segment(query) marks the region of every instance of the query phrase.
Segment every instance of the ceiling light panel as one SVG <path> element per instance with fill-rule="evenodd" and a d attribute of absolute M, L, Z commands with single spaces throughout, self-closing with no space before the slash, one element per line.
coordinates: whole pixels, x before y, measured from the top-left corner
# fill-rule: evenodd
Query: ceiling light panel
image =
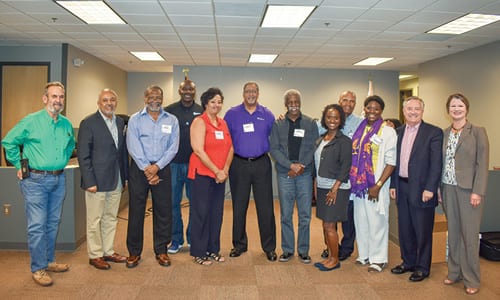
<path fill-rule="evenodd" d="M 374 66 L 390 61 L 394 59 L 393 57 L 388 58 L 378 57 L 371 57 L 367 58 L 354 64 L 356 66 Z"/>
<path fill-rule="evenodd" d="M 146 52 L 134 51 L 130 51 L 130 53 L 142 61 L 164 61 L 164 58 L 160 56 L 157 52 Z"/>
<path fill-rule="evenodd" d="M 101 1 L 54 1 L 58 4 L 79 18 L 83 21 L 88 24 L 126 24 L 105 2 Z"/>
<path fill-rule="evenodd" d="M 276 54 L 251 54 L 251 55 L 248 61 L 250 63 L 273 63 L 277 56 Z"/>
<path fill-rule="evenodd" d="M 443 25 L 428 32 L 428 33 L 441 34 L 453 34 L 458 35 L 487 25 L 496 22 L 500 20 L 500 15 L 471 14 L 469 14 L 450 22 Z"/>
<path fill-rule="evenodd" d="M 299 28 L 311 14 L 315 8 L 315 6 L 296 6 L 274 5 L 269 5 L 266 10 L 266 11 L 261 27 L 266 28 Z"/>

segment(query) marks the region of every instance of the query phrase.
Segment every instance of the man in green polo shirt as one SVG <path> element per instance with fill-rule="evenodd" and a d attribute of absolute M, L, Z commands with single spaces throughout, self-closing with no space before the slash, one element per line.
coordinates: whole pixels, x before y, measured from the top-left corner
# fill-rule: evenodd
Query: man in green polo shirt
<path fill-rule="evenodd" d="M 21 190 L 24 198 L 27 223 L 28 248 L 30 252 L 32 277 L 35 282 L 43 286 L 49 286 L 54 282 L 46 272 L 63 272 L 69 269 L 68 264 L 55 263 L 55 245 L 65 192 L 65 176 L 63 172 L 75 146 L 73 129 L 69 120 L 60 114 L 64 108 L 65 92 L 64 86 L 59 82 L 50 82 L 45 87 L 44 94 L 42 98 L 45 108 L 37 112 L 30 114 L 17 123 L 8 133 L 1 142 L 6 151 L 6 159 L 16 167 Z M 23 146 L 22 155 L 19 146 Z"/>

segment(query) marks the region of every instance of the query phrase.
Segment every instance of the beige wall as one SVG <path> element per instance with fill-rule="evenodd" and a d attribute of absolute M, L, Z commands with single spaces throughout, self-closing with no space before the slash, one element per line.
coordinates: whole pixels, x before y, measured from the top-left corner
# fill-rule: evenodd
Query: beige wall
<path fill-rule="evenodd" d="M 414 78 L 412 79 L 400 81 L 400 90 L 412 90 L 412 94 L 415 96 L 418 96 L 419 92 L 418 86 L 419 80 L 418 78 Z"/>
<path fill-rule="evenodd" d="M 127 93 L 127 72 L 126 72 L 87 53 L 69 44 L 68 53 L 67 84 L 66 82 L 67 94 L 66 115 L 70 120 L 74 127 L 78 127 L 82 119 L 97 110 L 97 100 L 99 92 L 104 88 L 110 88 L 116 91 L 118 95 L 119 103 L 117 109 L 117 113 L 127 113 L 128 100 Z M 79 67 L 74 66 L 72 61 L 76 58 L 84 60 L 84 64 Z"/>
<path fill-rule="evenodd" d="M 453 93 L 460 92 L 467 96 L 470 102 L 470 109 L 468 119 L 474 124 L 485 127 L 489 136 L 490 148 L 490 168 L 500 165 L 500 139 L 496 138 L 498 123 L 498 111 L 500 111 L 500 92 L 499 88 L 500 80 L 500 41 L 479 47 L 425 63 L 419 66 L 419 94 L 426 102 L 425 119 L 443 128 L 448 127 L 450 123 L 445 107 L 447 97 Z"/>

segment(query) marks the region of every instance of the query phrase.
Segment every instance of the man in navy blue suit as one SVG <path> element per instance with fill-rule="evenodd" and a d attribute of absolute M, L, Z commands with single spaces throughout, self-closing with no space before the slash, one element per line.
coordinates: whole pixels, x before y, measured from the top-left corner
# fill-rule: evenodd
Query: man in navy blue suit
<path fill-rule="evenodd" d="M 105 89 L 100 92 L 98 100 L 98 111 L 85 118 L 80 125 L 78 137 L 78 157 L 81 173 L 81 188 L 85 190 L 87 218 L 87 246 L 89 258 L 89 264 L 98 269 L 105 270 L 111 268 L 108 262 L 125 263 L 126 257 L 115 252 L 114 243 L 117 221 L 117 217 L 122 191 L 128 181 L 128 157 L 125 139 L 125 125 L 123 120 L 115 115 L 115 111 L 117 104 L 117 95 L 113 90 Z"/>
<path fill-rule="evenodd" d="M 398 136 L 397 151 L 397 163 L 396 168 L 392 175 L 390 195 L 397 200 L 399 238 L 402 263 L 391 269 L 392 274 L 403 274 L 407 272 L 412 272 L 409 280 L 413 282 L 420 282 L 429 276 L 432 256 L 432 236 L 434 221 L 435 208 L 438 204 L 437 191 L 441 176 L 442 166 L 442 148 L 443 134 L 441 129 L 423 121 L 424 105 L 423 100 L 417 97 L 410 97 L 403 102 L 403 113 L 405 117 L 406 124 L 397 129 Z"/>

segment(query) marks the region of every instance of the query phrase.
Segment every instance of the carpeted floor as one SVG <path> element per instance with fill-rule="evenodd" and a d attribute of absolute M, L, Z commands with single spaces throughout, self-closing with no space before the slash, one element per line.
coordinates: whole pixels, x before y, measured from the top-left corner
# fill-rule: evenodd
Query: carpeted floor
<path fill-rule="evenodd" d="M 88 264 L 88 260 L 85 242 L 75 253 L 57 253 L 57 261 L 71 264 L 71 269 L 66 273 L 53 274 L 54 285 L 50 287 L 40 287 L 33 282 L 29 270 L 29 257 L 28 252 L 0 251 L 0 263 L 3 268 L 0 274 L 0 299 L 144 299 L 347 299 L 469 299 L 473 297 L 477 299 L 500 299 L 500 263 L 481 260 L 482 284 L 480 294 L 473 296 L 465 295 L 463 284 L 459 283 L 452 286 L 444 286 L 442 282 L 447 273 L 446 263 L 433 264 L 430 278 L 418 283 L 408 282 L 408 274 L 398 276 L 390 273 L 390 268 L 400 263 L 399 248 L 391 242 L 389 246 L 389 267 L 381 273 L 367 273 L 367 267 L 355 265 L 355 254 L 343 263 L 340 269 L 329 272 L 321 272 L 311 264 L 306 265 L 301 263 L 296 256 L 288 262 L 268 262 L 260 247 L 255 208 L 251 200 L 247 221 L 249 244 L 248 252 L 237 258 L 228 258 L 231 245 L 232 210 L 230 201 L 226 201 L 221 239 L 222 253 L 226 258 L 226 262 L 214 264 L 208 267 L 195 264 L 190 256 L 186 246 L 177 254 L 171 255 L 172 267 L 162 267 L 157 264 L 152 250 L 151 227 L 152 216 L 146 216 L 145 231 L 145 246 L 139 266 L 133 269 L 127 269 L 124 264 L 112 264 L 112 268 L 106 271 L 98 270 Z M 314 262 L 319 261 L 321 252 L 324 247 L 320 220 L 315 218 L 314 207 L 311 225 L 311 247 L 310 254 Z M 116 238 L 115 251 L 128 256 L 125 245 L 127 208 L 120 212 L 120 218 Z M 279 216 L 279 203 L 275 201 L 275 210 L 278 232 L 277 255 L 281 255 Z M 184 220 L 188 215 L 188 207 L 183 207 Z"/>

